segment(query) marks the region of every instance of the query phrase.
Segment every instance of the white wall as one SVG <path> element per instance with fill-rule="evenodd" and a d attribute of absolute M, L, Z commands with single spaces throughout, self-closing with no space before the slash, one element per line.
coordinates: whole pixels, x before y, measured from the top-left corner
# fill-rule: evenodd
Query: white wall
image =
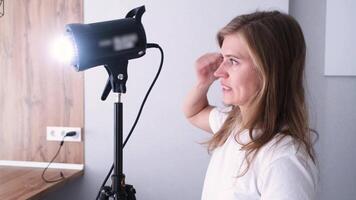
<path fill-rule="evenodd" d="M 148 41 L 159 43 L 165 51 L 165 61 L 162 73 L 148 100 L 138 125 L 132 137 L 124 151 L 124 172 L 127 177 L 127 183 L 134 185 L 137 191 L 137 198 L 141 200 L 159 200 L 163 199 L 176 200 L 193 200 L 200 199 L 205 173 L 209 159 L 206 149 L 197 143 L 207 140 L 209 135 L 193 127 L 185 120 L 181 111 L 181 106 L 183 99 L 195 80 L 193 64 L 197 57 L 206 52 L 219 51 L 215 36 L 218 30 L 226 24 L 234 17 L 240 14 L 254 11 L 258 8 L 263 9 L 272 9 L 279 8 L 288 12 L 288 0 L 258 1 L 230 0 L 220 1 L 188 0 L 164 1 L 152 0 L 148 1 L 116 0 L 84 0 L 85 23 L 123 18 L 130 9 L 145 4 L 147 10 L 143 17 L 143 23 L 145 27 Z M 113 139 L 113 110 L 114 94 L 105 102 L 100 102 L 100 96 L 107 77 L 105 70 L 101 66 L 85 71 L 85 175 L 80 179 L 68 184 L 58 191 L 48 196 L 44 199 L 94 199 L 102 181 L 112 163 Z M 149 49 L 144 57 L 130 61 L 128 70 L 129 76 L 127 87 L 127 94 L 123 96 L 124 108 L 124 130 L 127 134 L 136 115 L 143 97 L 157 70 L 160 58 L 158 51 Z M 208 94 L 212 103 L 220 104 L 220 91 L 215 84 L 213 90 Z"/>
<path fill-rule="evenodd" d="M 313 1 L 307 0 L 290 1 L 290 14 L 298 20 L 304 32 L 307 45 L 307 54 L 306 71 L 308 86 L 308 100 L 310 104 L 313 125 L 320 134 L 320 139 L 316 146 L 320 165 L 320 172 L 321 180 L 319 188 L 318 200 L 352 200 L 356 199 L 356 174 L 355 170 L 356 162 L 355 144 L 356 138 L 356 128 L 355 124 L 356 120 L 356 77 L 330 77 L 324 76 L 324 66 L 329 59 L 324 59 L 325 55 L 325 40 L 326 4 L 325 0 L 317 0 Z M 347 57 L 355 57 L 355 52 L 344 52 Z M 328 48 L 335 48 L 333 45 Z"/>

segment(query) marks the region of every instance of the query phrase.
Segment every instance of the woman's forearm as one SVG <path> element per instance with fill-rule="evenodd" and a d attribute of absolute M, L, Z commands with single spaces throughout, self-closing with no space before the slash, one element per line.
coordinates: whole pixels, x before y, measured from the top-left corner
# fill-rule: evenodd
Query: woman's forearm
<path fill-rule="evenodd" d="M 207 97 L 207 93 L 209 89 L 210 85 L 202 84 L 198 83 L 193 86 L 193 87 L 189 92 L 185 99 L 184 103 L 183 104 L 183 111 L 185 115 L 186 118 L 190 118 L 196 115 L 197 114 L 209 105 L 209 103 Z"/>

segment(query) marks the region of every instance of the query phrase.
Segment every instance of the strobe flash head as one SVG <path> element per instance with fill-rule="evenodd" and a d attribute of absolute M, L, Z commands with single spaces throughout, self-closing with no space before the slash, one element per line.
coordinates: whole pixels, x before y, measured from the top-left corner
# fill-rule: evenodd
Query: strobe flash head
<path fill-rule="evenodd" d="M 117 62 L 118 61 L 127 61 L 131 59 L 138 58 L 145 55 L 146 47 L 147 44 L 145 31 L 141 21 L 142 16 L 145 11 L 145 7 L 141 6 L 130 11 L 125 18 L 116 20 L 95 23 L 87 24 L 70 24 L 66 25 L 66 39 L 73 45 L 70 45 L 72 49 L 71 54 L 72 54 L 70 62 L 75 68 L 78 71 L 82 71 L 100 65 L 105 65 Z"/>

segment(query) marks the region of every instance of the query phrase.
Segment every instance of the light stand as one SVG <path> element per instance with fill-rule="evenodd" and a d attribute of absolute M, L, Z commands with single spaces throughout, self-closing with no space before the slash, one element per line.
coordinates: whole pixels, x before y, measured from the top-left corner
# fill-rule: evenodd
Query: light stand
<path fill-rule="evenodd" d="M 114 105 L 114 163 L 104 181 L 101 187 L 96 199 L 105 200 L 113 198 L 115 200 L 136 200 L 135 195 L 135 190 L 132 185 L 125 184 L 125 176 L 123 173 L 123 148 L 130 137 L 137 123 L 147 98 L 159 75 L 162 68 L 164 56 L 163 50 L 158 44 L 152 43 L 147 43 L 144 27 L 141 22 L 141 18 L 145 11 L 145 7 L 141 6 L 129 11 L 124 19 L 120 19 L 102 22 L 87 24 L 68 24 L 66 27 L 66 33 L 65 42 L 59 46 L 60 54 L 60 58 L 67 54 L 71 64 L 78 71 L 83 71 L 98 66 L 104 65 L 109 77 L 100 100 L 105 100 L 111 91 L 118 94 L 118 101 Z M 150 87 L 145 96 L 136 119 L 124 143 L 123 142 L 123 105 L 121 101 L 121 94 L 126 93 L 127 70 L 128 60 L 138 58 L 144 56 L 147 48 L 155 48 L 159 49 L 162 57 L 159 69 Z M 111 186 L 105 186 L 106 183 L 113 170 Z"/>
<path fill-rule="evenodd" d="M 115 93 L 118 93 L 118 102 L 114 102 L 114 171 L 112 177 L 112 187 L 106 186 L 101 188 L 99 200 L 106 200 L 112 197 L 116 200 L 136 200 L 135 195 L 136 191 L 132 185 L 125 185 L 125 176 L 123 173 L 123 105 L 121 101 L 121 94 L 126 92 L 127 68 L 128 60 L 123 61 L 118 61 L 104 66 L 107 71 L 109 75 L 109 77 L 102 95 L 101 100 L 105 101 L 107 97 L 111 90 Z"/>

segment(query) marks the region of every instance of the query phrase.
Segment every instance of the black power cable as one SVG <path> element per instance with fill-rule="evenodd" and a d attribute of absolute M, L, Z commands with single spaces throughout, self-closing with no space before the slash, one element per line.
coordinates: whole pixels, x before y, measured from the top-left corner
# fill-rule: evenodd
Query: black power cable
<path fill-rule="evenodd" d="M 160 51 L 161 55 L 161 59 L 159 68 L 154 79 L 145 95 L 143 102 L 141 104 L 139 111 L 135 120 L 128 135 L 125 140 L 123 144 L 123 148 L 124 148 L 135 128 L 142 112 L 144 106 L 149 95 L 159 76 L 163 65 L 164 55 L 163 50 L 158 44 L 152 43 L 148 43 L 147 46 L 147 48 L 158 48 Z M 99 198 L 101 189 L 104 187 L 112 172 L 114 168 L 114 164 L 112 164 L 111 168 L 109 171 L 109 172 L 105 178 L 97 195 L 96 200 L 100 199 Z"/>
<path fill-rule="evenodd" d="M 71 137 L 76 135 L 76 132 L 74 131 L 69 131 L 71 132 L 67 132 L 63 137 L 62 142 L 61 140 L 60 145 L 56 153 L 49 163 L 48 163 L 47 167 L 43 170 L 41 177 L 46 183 L 52 183 L 60 181 L 65 179 L 65 177 L 62 172 L 61 170 L 60 172 L 60 178 L 55 179 L 51 180 L 47 179 L 45 176 L 45 172 L 46 172 L 48 168 L 56 158 L 58 155 L 64 143 L 65 136 L 66 137 Z"/>

